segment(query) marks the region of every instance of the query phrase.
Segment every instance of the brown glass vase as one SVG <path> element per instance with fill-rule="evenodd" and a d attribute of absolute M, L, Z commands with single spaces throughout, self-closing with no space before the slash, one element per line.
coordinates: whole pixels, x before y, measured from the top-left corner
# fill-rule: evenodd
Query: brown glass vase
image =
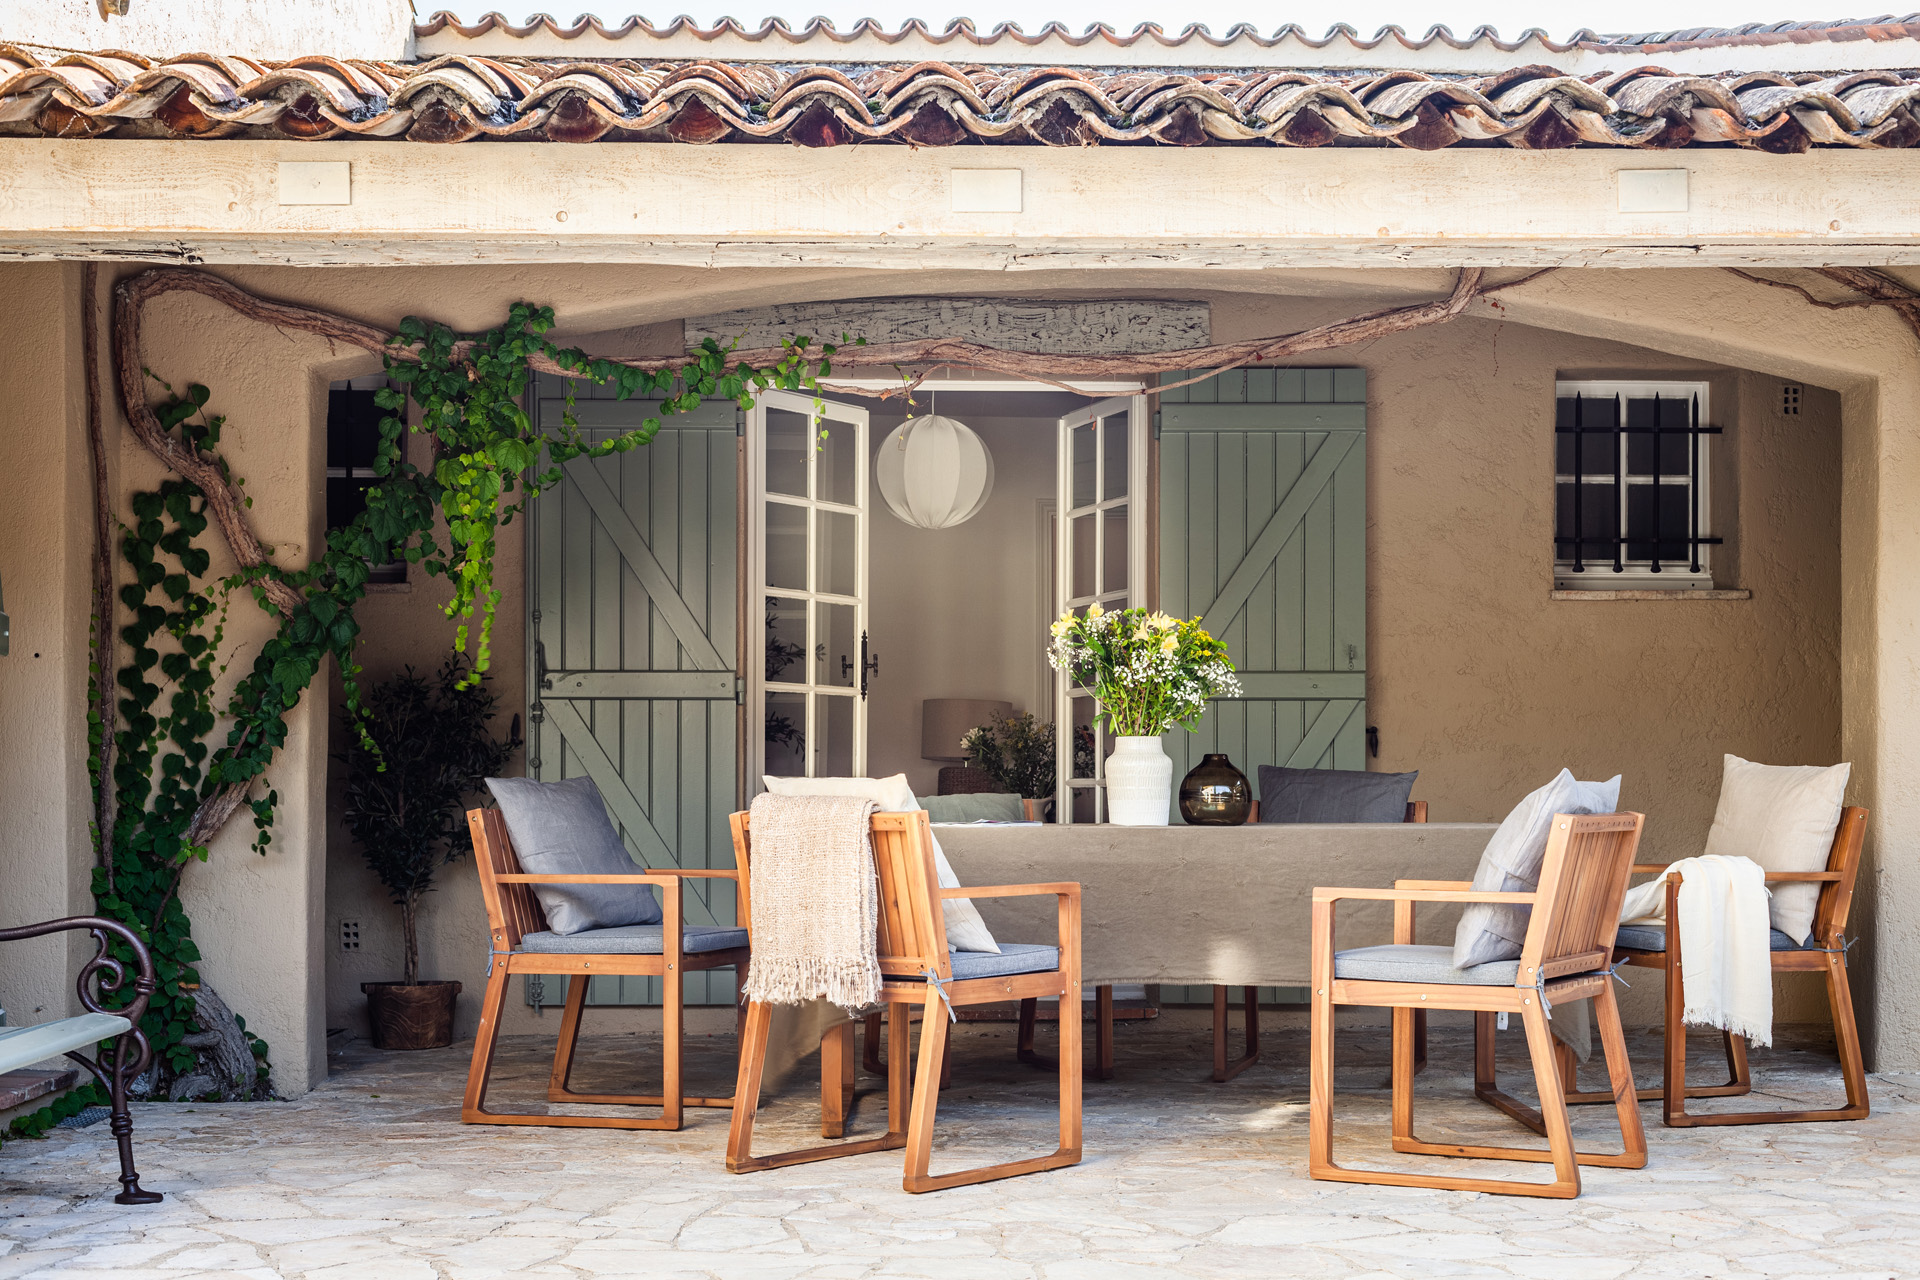
<path fill-rule="evenodd" d="M 1179 790 L 1179 808 L 1185 822 L 1194 825 L 1243 825 L 1249 820 L 1253 800 L 1251 787 L 1245 775 L 1234 766 L 1225 754 L 1214 753 L 1205 755 L 1200 763 L 1182 779 Z"/>

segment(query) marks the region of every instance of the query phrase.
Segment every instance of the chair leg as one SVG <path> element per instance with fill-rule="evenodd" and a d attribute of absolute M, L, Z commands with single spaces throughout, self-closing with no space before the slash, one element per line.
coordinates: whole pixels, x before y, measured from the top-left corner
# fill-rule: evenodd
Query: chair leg
<path fill-rule="evenodd" d="M 890 1005 L 890 1030 L 895 1040 L 889 1058 L 889 1129 L 884 1136 L 760 1156 L 751 1154 L 753 1129 L 760 1100 L 771 1015 L 770 1007 L 758 1001 L 749 1004 L 746 1030 L 742 1040 L 740 1065 L 724 1165 L 730 1173 L 745 1173 L 846 1156 L 900 1148 L 906 1144 L 907 1075 L 909 1059 L 903 1047 L 907 1031 L 904 1005 Z M 828 1038 L 844 1035 L 843 1028 L 834 1028 Z"/>
<path fill-rule="evenodd" d="M 1245 1025 L 1245 1055 L 1229 1064 L 1227 1053 L 1227 1004 L 1228 988 L 1223 985 L 1213 985 L 1214 1035 L 1214 1066 L 1212 1078 L 1215 1082 L 1228 1082 L 1256 1062 L 1260 1056 L 1258 1014 L 1258 987 L 1242 987 Z"/>
<path fill-rule="evenodd" d="M 930 1177 L 929 1172 L 932 1134 L 937 1110 L 938 1090 L 925 1087 L 948 1051 L 949 1024 L 944 1007 L 932 1002 L 923 1011 L 917 1084 L 913 1091 L 903 1186 L 909 1193 L 921 1193 L 1045 1171 L 1078 1163 L 1081 1155 L 1081 1018 L 1073 1016 L 1079 1003 L 1077 990 L 1061 995 L 1059 1070 L 1060 1146 L 1054 1153 L 1040 1157 L 997 1164 Z"/>
<path fill-rule="evenodd" d="M 561 1048 L 557 1050 L 549 1087 L 549 1100 L 602 1105 L 659 1106 L 663 1114 L 650 1118 L 604 1117 L 490 1111 L 484 1105 L 511 977 L 507 965 L 496 963 L 487 985 L 462 1108 L 462 1123 L 646 1130 L 676 1130 L 681 1127 L 683 1105 L 730 1106 L 731 1099 L 682 1099 L 680 1092 L 680 1009 L 670 993 L 663 1001 L 665 1083 L 663 1095 L 599 1095 L 574 1093 L 563 1088 L 571 1069 L 572 1043 L 580 1022 L 574 999 L 584 1002 L 585 981 L 575 974 L 569 984 L 568 1019 L 563 1019 Z M 556 1079 L 563 1086 L 556 1092 Z"/>
<path fill-rule="evenodd" d="M 1100 1080 L 1111 1080 L 1114 1074 L 1114 997 L 1112 984 L 1100 984 L 1095 990 L 1096 1031 L 1095 1036 L 1095 1061 L 1092 1072 Z M 1067 1007 L 1063 999 L 1061 1007 L 1063 1013 Z"/>
<path fill-rule="evenodd" d="M 1846 1105 L 1836 1108 L 1696 1114 L 1685 1111 L 1685 1098 L 1666 1107 L 1666 1124 L 1677 1127 L 1731 1126 L 1860 1120 L 1869 1116 L 1870 1108 L 1863 1060 L 1844 956 L 1829 953 L 1826 974 L 1828 995 L 1835 1028 L 1835 1038 L 1846 1094 Z M 1729 1058 L 1742 1072 L 1747 1068 L 1744 1038 L 1732 1037 Z M 1669 1018 L 1668 1036 L 1673 1037 L 1676 1019 Z M 1667 1057 L 1671 1063 L 1675 1055 L 1670 1044 Z M 1684 1070 L 1684 1049 L 1678 1054 Z M 1699 1096 L 1690 1091 L 1686 1097 Z"/>
<path fill-rule="evenodd" d="M 821 1042 L 821 1137 L 831 1139 L 843 1137 L 854 1091 L 854 1025 L 849 1022 L 830 1029 Z"/>
<path fill-rule="evenodd" d="M 567 996 L 557 1042 L 548 1091 L 549 1100 L 555 1102 L 570 1101 L 570 1078 L 589 980 L 581 975 L 572 975 L 569 980 Z"/>
<path fill-rule="evenodd" d="M 126 1033 L 114 1041 L 112 1049 L 96 1055 L 102 1061 L 111 1053 L 112 1069 L 108 1074 L 110 1102 L 110 1130 L 115 1140 L 120 1166 L 121 1191 L 114 1197 L 115 1203 L 126 1205 L 156 1204 L 164 1199 L 163 1194 L 140 1187 L 132 1149 L 132 1122 L 127 1097 L 129 1068 L 139 1056 L 132 1052 L 136 1041 L 135 1031 Z"/>
<path fill-rule="evenodd" d="M 886 1065 L 881 1058 L 880 1047 L 882 1015 L 878 1013 L 868 1015 L 864 1020 L 863 1029 L 863 1069 L 873 1075 L 885 1077 L 887 1073 Z"/>
<path fill-rule="evenodd" d="M 1018 1028 L 1016 1047 L 1016 1057 L 1018 1061 L 1051 1070 L 1058 1063 L 1040 1057 L 1035 1050 L 1035 1042 L 1038 998 L 1026 998 L 1019 1002 Z"/>

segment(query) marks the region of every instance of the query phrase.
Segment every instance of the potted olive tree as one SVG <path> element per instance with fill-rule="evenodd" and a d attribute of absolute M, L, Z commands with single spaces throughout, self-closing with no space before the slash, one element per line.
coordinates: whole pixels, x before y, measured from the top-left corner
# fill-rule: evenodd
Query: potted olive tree
<path fill-rule="evenodd" d="M 472 847 L 463 816 L 464 799 L 481 787 L 483 778 L 499 774 L 519 744 L 518 717 L 505 739 L 495 738 L 488 728 L 498 701 L 483 682 L 461 689 L 467 670 L 459 658 L 450 658 L 432 680 L 417 675 L 412 668 L 373 686 L 365 693 L 367 744 L 353 723 L 346 725 L 349 747 L 337 757 L 346 766 L 345 825 L 399 910 L 404 942 L 404 964 L 400 982 L 365 982 L 374 1045 L 383 1049 L 443 1048 L 452 1042 L 453 1007 L 462 985 L 456 981 L 419 981 L 418 916 L 423 896 L 432 889 L 437 868 L 468 853 Z"/>

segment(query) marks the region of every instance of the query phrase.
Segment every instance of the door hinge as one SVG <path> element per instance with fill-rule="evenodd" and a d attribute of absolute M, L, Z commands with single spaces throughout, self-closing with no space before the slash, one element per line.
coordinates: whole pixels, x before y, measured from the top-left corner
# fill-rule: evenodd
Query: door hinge
<path fill-rule="evenodd" d="M 1162 413 L 1156 410 L 1152 416 L 1151 433 L 1153 439 L 1158 441 L 1161 437 L 1162 425 Z"/>
<path fill-rule="evenodd" d="M 735 697 L 737 706 L 744 706 L 746 701 L 746 683 L 743 677 L 735 676 Z"/>
<path fill-rule="evenodd" d="M 736 437 L 742 437 L 746 434 L 747 412 L 744 410 L 736 408 Z"/>

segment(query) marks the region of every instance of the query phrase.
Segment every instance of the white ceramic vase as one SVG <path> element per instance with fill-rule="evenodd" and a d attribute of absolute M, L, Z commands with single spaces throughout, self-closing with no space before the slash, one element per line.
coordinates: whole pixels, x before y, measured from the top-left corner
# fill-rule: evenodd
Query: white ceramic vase
<path fill-rule="evenodd" d="M 1138 826 L 1168 826 L 1172 799 L 1173 765 L 1159 736 L 1117 736 L 1105 769 L 1108 821 L 1115 825 Z"/>

